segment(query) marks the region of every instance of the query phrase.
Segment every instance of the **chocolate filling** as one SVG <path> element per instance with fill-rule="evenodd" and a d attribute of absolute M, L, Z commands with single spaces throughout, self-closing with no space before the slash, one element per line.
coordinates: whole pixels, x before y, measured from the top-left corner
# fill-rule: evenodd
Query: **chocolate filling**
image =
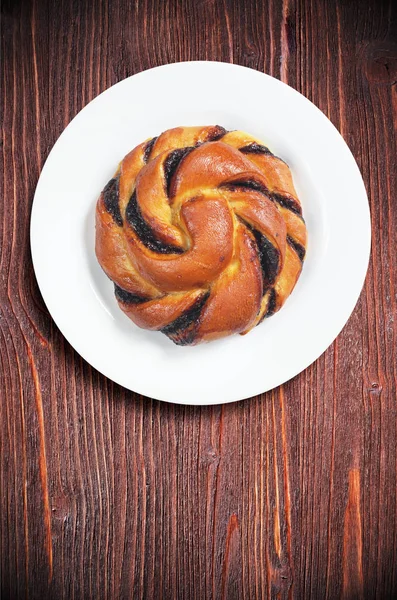
<path fill-rule="evenodd" d="M 155 137 L 154 137 L 148 141 L 144 149 L 143 161 L 146 163 L 147 163 L 150 157 L 151 152 L 153 147 L 155 143 L 158 138 L 158 136 L 157 136 Z"/>
<path fill-rule="evenodd" d="M 128 292 L 116 284 L 114 284 L 116 298 L 121 302 L 128 304 L 138 304 L 143 303 L 151 299 L 146 297 L 135 294 Z"/>
<path fill-rule="evenodd" d="M 303 262 L 305 258 L 306 251 L 304 247 L 289 236 L 287 236 L 287 240 L 289 244 L 294 250 L 297 254 L 301 262 Z"/>
<path fill-rule="evenodd" d="M 221 184 L 220 187 L 223 187 L 231 191 L 234 191 L 240 189 L 251 189 L 267 196 L 272 201 L 272 197 L 268 189 L 265 185 L 258 181 L 253 179 L 242 179 L 240 180 L 235 180 L 231 182 L 226 182 Z"/>
<path fill-rule="evenodd" d="M 256 242 L 263 278 L 263 289 L 265 294 L 270 284 L 273 284 L 279 271 L 280 259 L 280 254 L 278 250 L 261 232 L 250 225 L 250 224 L 243 220 L 244 225 L 252 232 Z"/>
<path fill-rule="evenodd" d="M 166 254 L 176 253 L 179 254 L 183 252 L 182 248 L 165 243 L 156 237 L 151 227 L 145 221 L 140 210 L 137 200 L 136 190 L 135 189 L 128 203 L 126 210 L 126 220 L 139 238 L 146 247 L 155 252 Z"/>
<path fill-rule="evenodd" d="M 172 178 L 184 157 L 192 151 L 195 147 L 186 147 L 184 148 L 180 148 L 170 152 L 164 162 L 163 169 L 164 167 L 165 184 L 168 197 L 170 197 L 172 192 L 171 187 Z"/>
<path fill-rule="evenodd" d="M 166 335 L 177 345 L 191 345 L 195 340 L 195 339 L 200 317 L 205 304 L 209 298 L 210 292 L 207 292 L 199 297 L 192 306 L 181 315 L 168 325 L 160 330 Z"/>
<path fill-rule="evenodd" d="M 258 144 L 254 142 L 243 147 L 239 148 L 240 152 L 247 154 L 253 153 L 254 154 L 261 154 L 273 156 L 275 155 L 269 150 L 269 148 L 263 145 Z"/>
<path fill-rule="evenodd" d="M 274 288 L 272 288 L 270 294 L 267 311 L 266 310 L 265 317 L 269 317 L 273 315 L 275 311 L 276 307 L 276 292 Z"/>
<path fill-rule="evenodd" d="M 110 214 L 117 225 L 122 226 L 123 224 L 123 220 L 120 212 L 119 203 L 119 176 L 115 177 L 117 178 L 113 178 L 108 182 L 103 191 L 103 200 L 106 211 Z"/>
<path fill-rule="evenodd" d="M 277 193 L 272 193 L 272 197 L 274 201 L 276 201 L 279 205 L 288 209 L 300 216 L 302 216 L 302 211 L 301 207 L 294 197 L 285 195 Z"/>
<path fill-rule="evenodd" d="M 269 298 L 268 302 L 267 309 L 263 314 L 256 326 L 260 325 L 264 320 L 264 319 L 273 315 L 275 311 L 276 305 L 276 293 L 274 288 L 271 288 L 269 292 Z"/>

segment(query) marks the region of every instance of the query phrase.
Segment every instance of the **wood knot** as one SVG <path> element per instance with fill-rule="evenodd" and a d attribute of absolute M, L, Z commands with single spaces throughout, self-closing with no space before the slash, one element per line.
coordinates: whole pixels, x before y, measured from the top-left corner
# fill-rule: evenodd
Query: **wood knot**
<path fill-rule="evenodd" d="M 57 521 L 66 522 L 70 519 L 71 514 L 70 507 L 70 502 L 65 496 L 61 495 L 54 499 L 52 503 L 52 507 L 51 512 L 52 510 L 53 519 L 56 519 Z"/>
<path fill-rule="evenodd" d="M 212 446 L 208 448 L 204 452 L 201 458 L 201 463 L 205 466 L 209 466 L 213 464 L 218 465 L 220 460 L 220 455 Z"/>
<path fill-rule="evenodd" d="M 373 395 L 380 395 L 380 394 L 382 390 L 382 385 L 377 382 L 373 382 L 371 385 L 370 389 L 369 387 L 369 392 Z"/>
<path fill-rule="evenodd" d="M 279 568 L 271 567 L 271 588 L 273 593 L 271 597 L 280 597 L 278 596 L 286 597 L 292 585 L 293 581 L 293 576 L 291 567 L 287 564 L 282 564 Z"/>
<path fill-rule="evenodd" d="M 369 83 L 380 85 L 394 85 L 397 81 L 397 43 L 385 40 L 381 42 L 375 42 L 368 45 L 364 51 L 363 60 L 363 69 L 366 77 Z"/>

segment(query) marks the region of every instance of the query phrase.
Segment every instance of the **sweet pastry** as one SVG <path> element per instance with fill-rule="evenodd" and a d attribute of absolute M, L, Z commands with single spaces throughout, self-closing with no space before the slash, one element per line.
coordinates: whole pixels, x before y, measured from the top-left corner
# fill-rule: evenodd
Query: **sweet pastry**
<path fill-rule="evenodd" d="M 292 291 L 301 272 L 306 250 L 307 234 L 300 201 L 297 196 L 289 167 L 258 140 L 241 131 L 227 131 L 219 126 L 178 127 L 142 143 L 125 156 L 98 199 L 96 211 L 96 255 L 102 268 L 115 285 L 115 295 L 121 310 L 141 328 L 161 331 L 177 344 L 191 345 L 236 333 L 244 334 L 280 309 Z"/>

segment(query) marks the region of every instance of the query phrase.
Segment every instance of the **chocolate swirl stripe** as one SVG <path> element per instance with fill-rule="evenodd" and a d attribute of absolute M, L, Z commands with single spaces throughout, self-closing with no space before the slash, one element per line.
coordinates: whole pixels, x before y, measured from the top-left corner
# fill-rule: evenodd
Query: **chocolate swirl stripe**
<path fill-rule="evenodd" d="M 191 307 L 171 323 L 161 329 L 162 333 L 168 336 L 172 341 L 178 345 L 189 345 L 194 342 L 201 314 L 206 303 L 211 293 L 207 292 L 198 298 L 192 307 Z"/>
<path fill-rule="evenodd" d="M 302 264 L 305 258 L 306 251 L 304 247 L 293 239 L 293 238 L 288 235 L 287 236 L 287 240 L 288 244 L 292 247 L 298 256 Z"/>
<path fill-rule="evenodd" d="M 184 148 L 180 148 L 170 152 L 164 162 L 163 168 L 164 170 L 165 184 L 168 197 L 172 195 L 171 185 L 173 176 L 176 172 L 179 166 L 182 161 L 190 152 L 194 150 L 194 147 L 186 147 Z"/>
<path fill-rule="evenodd" d="M 253 234 L 256 244 L 263 277 L 263 285 L 264 293 L 267 291 L 268 287 L 274 283 L 280 269 L 280 253 L 276 247 L 269 241 L 267 237 L 244 220 L 240 218 L 240 219 L 247 228 Z"/>
<path fill-rule="evenodd" d="M 103 200 L 106 211 L 111 215 L 115 223 L 121 227 L 123 226 L 123 220 L 120 212 L 119 203 L 119 176 L 111 179 L 105 187 L 103 191 Z"/>
<path fill-rule="evenodd" d="M 272 153 L 269 148 L 263 145 L 253 142 L 251 143 L 246 145 L 239 148 L 239 151 L 245 154 L 253 154 L 264 155 L 269 156 L 287 165 L 284 160 L 277 156 Z"/>
<path fill-rule="evenodd" d="M 268 303 L 268 307 L 264 317 L 265 318 L 269 317 L 273 315 L 276 309 L 276 301 L 277 297 L 276 292 L 274 288 L 272 288 L 270 294 L 269 302 Z"/>
<path fill-rule="evenodd" d="M 153 147 L 155 143 L 158 138 L 158 136 L 151 138 L 147 143 L 144 149 L 144 153 L 143 158 L 144 163 L 147 163 L 149 160 Z"/>
<path fill-rule="evenodd" d="M 223 188 L 231 191 L 239 189 L 250 189 L 258 192 L 263 194 L 272 201 L 272 196 L 269 190 L 263 183 L 251 178 L 252 179 L 248 179 L 234 180 L 231 182 L 227 182 L 223 183 L 218 187 Z"/>
<path fill-rule="evenodd" d="M 294 197 L 288 195 L 277 193 L 272 193 L 272 199 L 276 202 L 281 206 L 290 210 L 302 218 L 302 209 L 300 205 Z"/>
<path fill-rule="evenodd" d="M 265 293 L 269 294 L 266 308 L 258 322 L 257 321 L 256 326 L 260 325 L 264 320 L 264 319 L 269 317 L 273 315 L 275 313 L 276 309 L 276 305 L 277 295 L 275 290 L 274 287 L 273 288 L 267 289 Z"/>
<path fill-rule="evenodd" d="M 163 254 L 170 254 L 174 253 L 179 254 L 183 252 L 182 248 L 167 244 L 158 239 L 154 234 L 152 229 L 143 218 L 143 217 L 138 204 L 136 191 L 135 189 L 128 203 L 125 216 L 128 223 L 141 241 L 146 247 L 154 252 L 157 252 Z"/>
<path fill-rule="evenodd" d="M 114 289 L 117 300 L 126 304 L 140 304 L 148 301 L 150 298 L 145 297 L 134 294 L 127 291 L 122 288 L 116 284 L 114 284 Z"/>
<path fill-rule="evenodd" d="M 240 148 L 238 150 L 244 154 L 262 154 L 271 156 L 275 155 L 270 151 L 268 147 L 267 147 L 254 142 Z"/>

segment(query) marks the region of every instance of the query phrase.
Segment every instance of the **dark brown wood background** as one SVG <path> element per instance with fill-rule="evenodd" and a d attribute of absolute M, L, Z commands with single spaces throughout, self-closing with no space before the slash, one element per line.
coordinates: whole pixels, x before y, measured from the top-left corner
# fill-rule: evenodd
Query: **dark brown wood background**
<path fill-rule="evenodd" d="M 217 1 L 91 0 L 2 0 L 2 163 L 4 183 L 1 206 L 0 325 L 1 334 L 0 471 L 0 516 L 1 588 L 4 599 L 133 599 L 370 598 L 391 598 L 397 595 L 397 425 L 396 376 L 397 314 L 396 288 L 397 258 L 397 164 L 396 141 L 397 97 L 397 3 L 377 1 L 275 0 Z M 264 71 L 295 87 L 323 110 L 344 136 L 361 168 L 371 204 L 373 233 L 372 255 L 367 280 L 358 305 L 341 335 L 319 360 L 298 377 L 270 393 L 233 405 L 199 408 L 170 405 L 132 394 L 100 375 L 79 357 L 58 332 L 41 298 L 33 273 L 29 245 L 29 220 L 34 191 L 43 163 L 56 139 L 75 114 L 100 92 L 129 75 L 164 63 L 193 59 L 230 61 Z M 344 293 L 335 281 L 335 293 Z"/>

